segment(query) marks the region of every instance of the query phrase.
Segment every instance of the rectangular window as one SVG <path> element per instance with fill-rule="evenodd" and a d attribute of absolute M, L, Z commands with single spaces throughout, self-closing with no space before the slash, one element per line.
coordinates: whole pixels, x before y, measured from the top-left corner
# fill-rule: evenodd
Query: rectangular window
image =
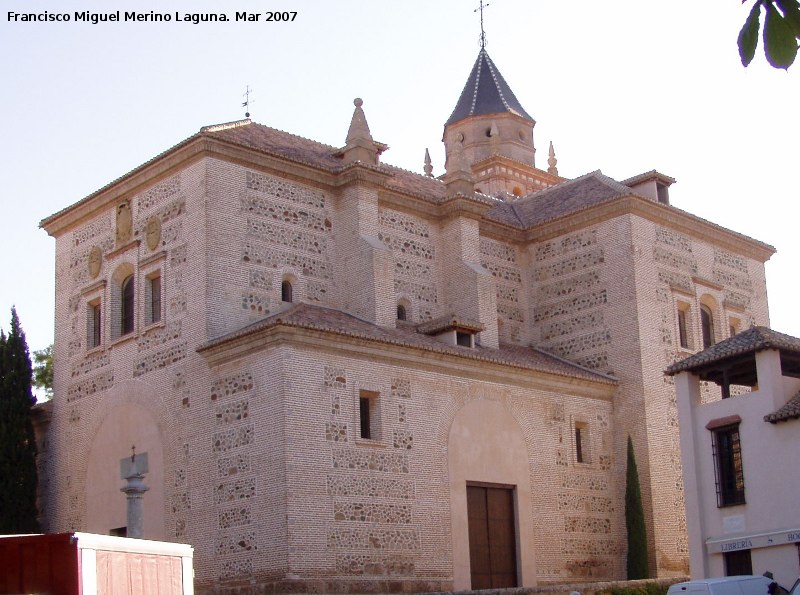
<path fill-rule="evenodd" d="M 701 305 L 700 309 L 701 325 L 703 345 L 703 349 L 706 349 L 714 345 L 716 341 L 715 336 L 713 314 L 710 308 L 705 305 Z"/>
<path fill-rule="evenodd" d="M 739 425 L 735 424 L 718 428 L 712 430 L 712 446 L 715 463 L 715 467 L 718 507 L 722 507 L 745 504 L 743 471 L 739 430 Z"/>
<path fill-rule="evenodd" d="M 589 445 L 588 440 L 588 427 L 586 423 L 576 422 L 575 425 L 575 447 L 576 463 L 589 463 L 588 448 Z"/>
<path fill-rule="evenodd" d="M 742 550 L 727 552 L 724 553 L 724 558 L 725 576 L 731 576 L 752 575 L 753 571 L 751 555 L 751 549 Z"/>
<path fill-rule="evenodd" d="M 456 344 L 460 346 L 469 347 L 474 347 L 472 342 L 473 336 L 469 333 L 456 331 Z"/>
<path fill-rule="evenodd" d="M 366 439 L 371 439 L 370 413 L 370 401 L 369 397 L 360 396 L 359 400 L 360 412 L 360 437 Z"/>
<path fill-rule="evenodd" d="M 161 321 L 162 317 L 162 285 L 160 272 L 147 276 L 146 283 L 145 294 L 147 307 L 146 312 L 146 324 L 153 324 Z"/>
<path fill-rule="evenodd" d="M 379 400 L 379 393 L 363 390 L 359 392 L 359 437 L 363 439 L 377 440 L 380 439 L 380 423 Z"/>
<path fill-rule="evenodd" d="M 688 349 L 689 347 L 688 335 L 687 320 L 687 310 L 679 308 L 677 312 L 678 318 L 679 342 L 681 348 Z"/>
<path fill-rule="evenodd" d="M 87 348 L 91 349 L 102 344 L 102 309 L 100 299 L 88 304 L 87 319 Z"/>

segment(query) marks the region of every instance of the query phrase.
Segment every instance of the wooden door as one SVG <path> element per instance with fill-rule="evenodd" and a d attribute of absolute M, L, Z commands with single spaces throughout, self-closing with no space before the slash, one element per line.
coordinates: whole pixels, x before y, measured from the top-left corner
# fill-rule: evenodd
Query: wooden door
<path fill-rule="evenodd" d="M 471 589 L 480 589 L 508 587 L 517 587 L 516 548 L 514 503 L 513 488 L 481 485 L 467 485 L 467 503 L 471 580 Z"/>

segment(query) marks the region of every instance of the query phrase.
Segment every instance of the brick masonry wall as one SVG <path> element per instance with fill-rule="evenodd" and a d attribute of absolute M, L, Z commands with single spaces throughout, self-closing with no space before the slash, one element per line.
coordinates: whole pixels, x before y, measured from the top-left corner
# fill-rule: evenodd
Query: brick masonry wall
<path fill-rule="evenodd" d="M 705 238 L 692 238 L 639 218 L 627 217 L 616 219 L 530 247 L 533 333 L 544 347 L 561 356 L 599 371 L 609 371 L 621 380 L 616 401 L 614 463 L 620 497 L 624 489 L 625 442 L 629 433 L 634 440 L 652 549 L 651 564 L 662 577 L 687 572 L 688 554 L 685 528 L 675 394 L 669 378 L 664 377 L 663 370 L 673 362 L 700 349 L 699 307 L 701 299 L 713 302 L 717 341 L 728 336 L 728 320 L 737 319 L 742 330 L 752 324 L 766 324 L 767 316 L 763 264 L 712 246 Z M 691 303 L 689 334 L 693 341 L 690 349 L 679 349 L 677 315 L 678 301 Z M 707 386 L 708 399 L 720 392 Z"/>
<path fill-rule="evenodd" d="M 623 514 L 625 443 L 629 432 L 635 441 L 655 567 L 660 575 L 685 573 L 686 549 L 674 392 L 663 371 L 670 362 L 698 348 L 700 302 L 712 305 L 720 338 L 727 336 L 729 322 L 766 324 L 767 312 L 763 264 L 636 217 L 620 217 L 523 247 L 483 235 L 476 221 L 453 219 L 444 225 L 422 215 L 381 206 L 377 190 L 364 183 L 335 192 L 207 157 L 131 196 L 133 244 L 116 245 L 115 204 L 63 234 L 56 240 L 56 392 L 45 460 L 49 531 L 106 529 L 87 503 L 87 480 L 98 435 L 124 406 L 148 411 L 158 431 L 163 483 L 145 497 L 147 515 L 164 518 L 154 537 L 193 543 L 199 590 L 235 589 L 254 581 L 277 588 L 298 581 L 338 582 L 358 590 L 385 589 L 388 580 L 424 588 L 450 588 L 453 578 L 448 460 L 448 431 L 459 410 L 479 399 L 501 404 L 524 432 L 530 472 L 531 509 L 518 512 L 532 520 L 536 577 L 541 582 L 611 579 L 624 575 L 625 533 Z M 450 311 L 495 324 L 502 343 L 534 344 L 581 365 L 621 379 L 613 402 L 483 378 L 482 364 L 470 362 L 470 373 L 438 368 L 411 354 L 405 364 L 288 346 L 276 347 L 213 368 L 194 350 L 201 344 L 281 310 L 281 281 L 292 281 L 294 300 L 340 308 L 382 325 L 392 322 L 397 303 L 408 304 L 413 321 L 429 320 Z M 138 314 L 133 335 L 117 338 L 113 330 L 120 276 L 134 273 Z M 378 395 L 380 419 L 377 440 L 358 439 L 358 396 L 362 390 Z M 149 325 L 144 308 L 146 278 L 157 271 L 162 279 L 162 321 Z M 88 307 L 99 299 L 104 308 L 102 345 L 90 349 Z M 687 353 L 677 345 L 678 305 L 689 305 L 691 345 Z M 575 424 L 586 428 L 585 463 L 576 462 Z M 162 228 L 158 247 L 149 249 L 145 225 L 155 217 Z M 121 483 L 112 464 L 101 486 L 113 495 Z M 97 279 L 90 276 L 89 259 L 95 247 L 104 255 Z M 127 443 L 107 456 L 113 465 L 130 450 Z"/>
<path fill-rule="evenodd" d="M 289 575 L 315 580 L 361 581 L 368 592 L 371 582 L 391 579 L 447 582 L 452 573 L 447 465 L 449 428 L 455 414 L 466 404 L 478 398 L 501 402 L 525 431 L 534 497 L 533 509 L 519 512 L 534 519 L 537 564 L 540 579 L 557 580 L 575 576 L 598 578 L 619 576 L 622 527 L 619 506 L 614 500 L 610 462 L 612 408 L 610 403 L 464 378 L 368 359 L 336 356 L 313 350 L 282 350 L 287 493 Z M 379 395 L 380 420 L 376 440 L 359 439 L 358 399 L 362 390 Z M 589 463 L 575 463 L 569 424 L 577 417 L 590 423 L 592 428 Z M 276 374 L 271 360 L 260 356 L 240 362 L 241 367 L 252 370 L 255 385 Z M 264 432 L 255 421 L 253 449 L 265 456 Z M 254 560 L 253 575 L 261 577 L 261 556 Z M 266 397 L 254 393 L 251 404 Z"/>

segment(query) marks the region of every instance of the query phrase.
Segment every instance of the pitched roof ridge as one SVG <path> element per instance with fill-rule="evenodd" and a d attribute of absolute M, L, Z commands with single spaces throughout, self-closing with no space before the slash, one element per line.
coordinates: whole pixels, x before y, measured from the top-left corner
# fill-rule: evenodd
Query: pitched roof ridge
<path fill-rule="evenodd" d="M 340 147 L 333 146 L 304 136 L 278 128 L 259 123 L 259 122 L 251 121 L 252 125 L 284 134 L 325 148 L 335 152 L 340 150 Z M 231 128 L 235 128 L 237 126 L 231 126 Z M 225 128 L 220 130 L 224 130 L 229 128 Z"/>
<path fill-rule="evenodd" d="M 517 113 L 516 110 L 511 107 L 505 97 L 502 89 L 497 79 L 497 74 L 495 66 L 493 62 L 487 52 L 482 47 L 481 51 L 484 55 L 484 57 L 491 73 L 494 84 L 502 103 L 507 109 L 513 113 Z"/>
<path fill-rule="evenodd" d="M 537 191 L 531 192 L 521 197 L 516 203 L 522 202 L 531 197 L 540 197 L 545 196 L 556 190 L 571 186 L 597 174 L 603 175 L 600 169 L 598 169 L 584 174 L 575 178 L 567 179 L 559 183 Z"/>
<path fill-rule="evenodd" d="M 671 185 L 677 181 L 675 179 L 654 169 L 653 169 L 630 177 L 619 182 L 625 185 L 635 184 L 648 179 L 655 178 Z"/>
<path fill-rule="evenodd" d="M 199 133 L 210 132 L 216 132 L 216 131 L 229 129 L 247 125 L 254 122 L 249 118 L 245 118 L 245 119 L 212 125 L 202 126 Z"/>
<path fill-rule="evenodd" d="M 472 97 L 471 107 L 468 115 L 474 115 L 475 107 L 477 102 L 477 98 L 480 81 L 480 62 L 482 58 L 486 53 L 484 48 L 482 47 L 476 60 L 476 64 L 475 68 L 477 68 L 474 87 Z"/>

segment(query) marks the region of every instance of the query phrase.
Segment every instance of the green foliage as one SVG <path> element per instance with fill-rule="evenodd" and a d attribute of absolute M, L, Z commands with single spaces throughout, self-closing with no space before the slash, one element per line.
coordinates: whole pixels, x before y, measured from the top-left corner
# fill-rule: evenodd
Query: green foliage
<path fill-rule="evenodd" d="M 625 506 L 625 514 L 628 550 L 627 561 L 627 580 L 634 580 L 648 578 L 649 574 L 649 568 L 647 546 L 647 538 L 638 472 L 631 438 L 629 435 L 627 446 L 627 460 Z"/>
<path fill-rule="evenodd" d="M 764 49 L 767 60 L 773 67 L 786 69 L 793 64 L 798 52 L 798 40 L 800 40 L 800 0 L 756 0 L 738 36 L 738 44 L 740 57 L 744 66 L 748 66 L 754 58 L 758 42 L 758 34 L 761 27 L 760 19 L 763 8 L 765 15 L 763 30 Z"/>
<path fill-rule="evenodd" d="M 53 346 L 52 344 L 45 348 L 45 349 L 34 351 L 33 355 L 34 357 L 33 384 L 36 388 L 43 389 L 48 399 L 53 397 Z"/>
<path fill-rule="evenodd" d="M 647 582 L 637 586 L 615 587 L 602 591 L 602 595 L 666 595 L 668 588 L 667 584 L 661 584 L 654 582 Z"/>
<path fill-rule="evenodd" d="M 12 308 L 11 330 L 7 336 L 0 331 L 0 534 L 38 532 L 36 501 L 37 484 L 36 463 L 36 446 L 31 417 L 31 409 L 36 402 L 31 390 L 32 382 L 32 367 L 25 337 L 14 308 Z"/>

